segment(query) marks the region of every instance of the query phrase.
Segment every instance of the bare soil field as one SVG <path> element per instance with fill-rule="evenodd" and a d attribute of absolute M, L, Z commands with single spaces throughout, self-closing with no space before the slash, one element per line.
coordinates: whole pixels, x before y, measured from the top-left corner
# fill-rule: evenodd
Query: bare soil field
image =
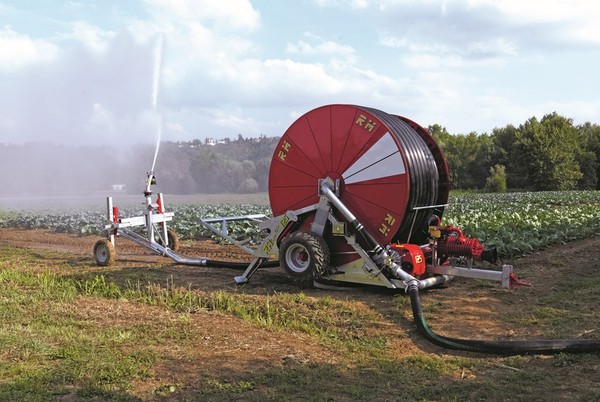
<path fill-rule="evenodd" d="M 417 334 L 408 308 L 399 308 L 399 298 L 407 297 L 400 292 L 362 287 L 351 289 L 299 289 L 279 268 L 259 270 L 247 285 L 235 285 L 233 278 L 240 270 L 177 266 L 169 259 L 157 256 L 125 240 L 117 239 L 117 263 L 110 267 L 96 267 L 91 256 L 96 237 L 80 237 L 43 230 L 0 229 L 0 243 L 31 250 L 39 254 L 39 259 L 67 260 L 76 267 L 70 275 L 77 277 L 102 274 L 108 277 L 173 284 L 192 290 L 222 290 L 261 297 L 282 292 L 299 293 L 318 298 L 328 297 L 352 302 L 359 309 L 371 311 L 378 317 L 370 330 L 373 335 L 387 338 L 386 352 L 394 361 L 417 355 L 484 359 L 475 369 L 462 369 L 444 374 L 449 380 L 473 385 L 487 377 L 511 384 L 502 373 L 541 371 L 558 380 L 553 387 L 540 380 L 544 388 L 534 389 L 527 395 L 516 395 L 508 400 L 572 400 L 584 395 L 600 395 L 600 360 L 593 356 L 562 365 L 550 356 L 526 356 L 517 362 L 509 357 L 487 356 L 445 350 L 428 343 Z M 600 236 L 550 248 L 510 262 L 519 278 L 531 283 L 533 287 L 516 287 L 507 291 L 495 283 L 458 279 L 446 286 L 422 292 L 422 302 L 430 327 L 437 333 L 448 336 L 477 339 L 598 338 L 599 322 L 575 320 L 567 327 L 553 328 L 551 321 L 538 319 L 548 298 L 571 287 L 571 278 L 596 277 L 600 274 Z M 300 365 L 343 366 L 347 371 L 361 364 L 325 346 L 316 339 L 298 332 L 269 330 L 229 315 L 200 311 L 190 316 L 192 329 L 200 335 L 201 342 L 192 348 L 175 343 L 163 345 L 165 358 L 153 368 L 148 379 L 137 381 L 130 393 L 148 400 L 148 390 L 160 388 L 161 384 L 178 384 L 174 400 L 185 399 L 206 373 L 233 380 L 248 379 L 262 370 Z M 116 299 L 79 298 L 76 307 L 80 316 L 109 326 L 124 322 L 163 322 L 177 319 L 175 312 L 140 303 L 124 303 Z M 216 260 L 249 261 L 248 255 L 235 246 L 221 245 L 208 239 L 199 241 L 182 241 L 181 253 L 193 257 L 205 257 Z M 307 395 L 307 399 L 328 400 L 344 400 L 352 398 L 328 398 L 326 390 L 320 398 Z M 579 300 L 575 308 L 586 307 L 586 300 Z M 307 392 L 319 392 L 308 385 Z M 402 399 L 390 394 L 390 401 Z M 245 400 L 242 393 L 233 399 Z M 596 304 L 588 307 L 596 310 L 600 307 Z M 390 392 L 394 392 L 394 385 L 389 384 Z M 331 381 L 353 381 L 348 378 Z M 479 398 L 474 390 L 473 399 Z"/>

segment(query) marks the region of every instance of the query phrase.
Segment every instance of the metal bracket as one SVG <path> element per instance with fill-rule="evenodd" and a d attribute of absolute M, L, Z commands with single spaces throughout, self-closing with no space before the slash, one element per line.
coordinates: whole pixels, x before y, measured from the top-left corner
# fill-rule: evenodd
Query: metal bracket
<path fill-rule="evenodd" d="M 255 250 L 245 245 L 253 240 L 250 238 L 240 240 L 237 240 L 228 234 L 228 228 L 227 226 L 229 222 L 242 221 L 252 221 L 261 223 L 267 220 L 267 216 L 263 214 L 255 214 L 251 215 L 248 215 L 225 217 L 202 219 L 199 221 L 201 225 L 219 236 L 224 238 L 233 244 L 239 247 L 248 253 L 253 254 Z M 213 224 L 221 224 L 220 229 Z"/>
<path fill-rule="evenodd" d="M 314 220 L 311 226 L 311 231 L 318 236 L 323 237 L 325 230 L 326 223 L 331 211 L 331 206 L 329 202 L 325 196 L 321 196 L 319 201 Z"/>
<path fill-rule="evenodd" d="M 242 275 L 234 277 L 236 284 L 244 284 L 248 282 L 250 277 L 252 276 L 262 263 L 268 260 L 267 258 L 254 257 L 251 262 L 247 268 Z"/>
<path fill-rule="evenodd" d="M 281 233 L 290 225 L 298 220 L 298 215 L 293 211 L 289 211 L 283 215 L 267 220 L 261 223 L 260 227 L 267 230 L 269 232 L 266 238 L 261 243 L 256 250 L 253 250 L 254 258 L 241 276 L 236 276 L 234 279 L 237 284 L 247 283 L 249 279 L 263 262 L 271 258 L 274 259 L 278 258 L 279 252 L 277 241 Z"/>
<path fill-rule="evenodd" d="M 511 288 L 510 277 L 513 271 L 513 266 L 506 264 L 502 266 L 502 271 L 487 270 L 452 266 L 442 266 L 438 265 L 432 266 L 427 265 L 427 272 L 437 274 L 461 277 L 465 277 L 498 281 L 502 283 L 502 287 L 507 288 Z"/>
<path fill-rule="evenodd" d="M 176 213 L 172 212 L 155 212 L 154 209 L 158 204 L 152 204 L 150 200 L 147 203 L 147 209 L 144 215 L 126 218 L 115 219 L 112 197 L 108 196 L 106 205 L 107 207 L 107 219 L 104 227 L 107 237 L 115 247 L 115 236 L 121 233 L 123 229 L 134 227 L 142 227 L 147 231 L 146 241 L 152 244 L 156 244 L 154 237 L 154 225 L 159 224 L 162 226 L 162 230 L 158 233 L 164 244 L 168 246 L 167 239 L 167 222 L 171 221 Z M 162 193 L 159 193 L 160 204 L 164 207 L 164 203 Z"/>

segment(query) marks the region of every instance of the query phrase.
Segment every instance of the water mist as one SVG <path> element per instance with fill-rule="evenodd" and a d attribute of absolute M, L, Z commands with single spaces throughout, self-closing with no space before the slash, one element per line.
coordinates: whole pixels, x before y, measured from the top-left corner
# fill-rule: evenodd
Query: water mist
<path fill-rule="evenodd" d="M 160 73 L 162 61 L 162 56 L 164 41 L 164 34 L 159 34 L 154 50 L 153 80 L 152 87 L 152 107 L 157 116 L 158 116 L 157 139 L 156 147 L 152 164 L 151 172 L 154 172 L 162 134 L 162 116 L 158 110 L 158 94 L 160 82 Z"/>

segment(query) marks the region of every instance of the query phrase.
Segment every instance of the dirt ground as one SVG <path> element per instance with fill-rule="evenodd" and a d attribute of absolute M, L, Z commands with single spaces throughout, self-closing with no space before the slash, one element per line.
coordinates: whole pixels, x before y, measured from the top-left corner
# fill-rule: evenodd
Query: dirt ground
<path fill-rule="evenodd" d="M 249 294 L 264 295 L 276 292 L 303 292 L 310 296 L 326 296 L 355 301 L 358 307 L 376 311 L 381 318 L 375 330 L 390 339 L 388 352 L 397 357 L 417 353 L 445 354 L 449 352 L 430 344 L 417 335 L 410 314 L 398 314 L 397 295 L 385 289 L 361 288 L 346 290 L 300 289 L 278 268 L 257 271 L 248 284 L 240 286 L 234 283 L 233 277 L 240 274 L 239 270 L 177 266 L 170 259 L 156 256 L 126 240 L 117 239 L 117 263 L 111 268 L 94 266 L 91 251 L 98 238 L 93 236 L 81 237 L 44 230 L 0 229 L 0 242 L 37 251 L 41 257 L 52 250 L 65 253 L 86 272 L 127 271 L 132 277 L 145 278 L 151 273 L 153 278 L 171 278 L 176 285 L 205 290 L 224 290 Z M 507 313 L 520 309 L 526 318 L 540 299 L 568 284 L 569 276 L 588 275 L 600 271 L 600 236 L 549 248 L 511 262 L 519 279 L 532 283 L 532 287 L 518 287 L 508 290 L 495 283 L 491 284 L 460 278 L 446 286 L 423 292 L 422 303 L 433 330 L 446 336 L 482 339 L 532 339 L 548 333 L 549 327 L 542 325 L 520 325 L 503 319 Z M 258 369 L 263 366 L 284 365 L 296 362 L 335 364 L 338 357 L 315 340 L 299 334 L 263 330 L 233 317 L 200 312 L 191 317 L 193 327 L 204 335 L 205 343 L 185 354 L 169 353 L 172 357 L 155 370 L 153 378 L 157 385 L 169 380 L 181 382 L 181 378 L 192 378 L 201 374 L 201 368 L 211 367 L 212 372 L 241 373 Z M 127 320 L 172 320 L 174 314 L 159 308 L 139 304 L 88 298 L 81 305 L 81 315 L 90 320 Z M 205 257 L 216 260 L 249 261 L 248 255 L 235 246 L 219 245 L 210 240 L 182 242 L 181 253 L 191 257 Z M 581 387 L 596 383 L 600 367 L 591 373 L 575 373 L 564 379 L 565 384 L 576 384 Z M 575 324 L 569 337 L 585 337 L 598 329 Z M 147 381 L 141 387 L 151 386 Z"/>

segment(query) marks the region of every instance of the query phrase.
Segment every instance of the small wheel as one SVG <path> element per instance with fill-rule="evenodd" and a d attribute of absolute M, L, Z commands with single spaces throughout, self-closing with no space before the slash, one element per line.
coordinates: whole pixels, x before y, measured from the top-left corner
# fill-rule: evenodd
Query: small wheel
<path fill-rule="evenodd" d="M 289 276 L 301 284 L 306 285 L 312 285 L 314 279 L 319 277 L 327 271 L 330 260 L 329 250 L 324 239 L 312 233 L 304 232 L 295 232 L 284 239 L 281 243 L 279 250 L 279 258 L 280 264 Z"/>
<path fill-rule="evenodd" d="M 180 242 L 179 238 L 177 234 L 174 230 L 168 228 L 167 231 L 167 235 L 168 247 L 173 251 L 178 251 L 180 247 Z M 158 243 L 162 245 L 163 245 L 163 243 L 162 239 L 159 239 Z"/>
<path fill-rule="evenodd" d="M 107 239 L 101 239 L 96 242 L 94 248 L 94 259 L 97 265 L 102 266 L 108 266 L 113 264 L 116 258 L 116 254 L 115 249 L 112 243 Z"/>
<path fill-rule="evenodd" d="M 177 234 L 174 230 L 170 229 L 167 229 L 167 235 L 169 246 L 170 249 L 174 251 L 178 251 L 180 247 L 180 242 L 179 238 Z"/>

